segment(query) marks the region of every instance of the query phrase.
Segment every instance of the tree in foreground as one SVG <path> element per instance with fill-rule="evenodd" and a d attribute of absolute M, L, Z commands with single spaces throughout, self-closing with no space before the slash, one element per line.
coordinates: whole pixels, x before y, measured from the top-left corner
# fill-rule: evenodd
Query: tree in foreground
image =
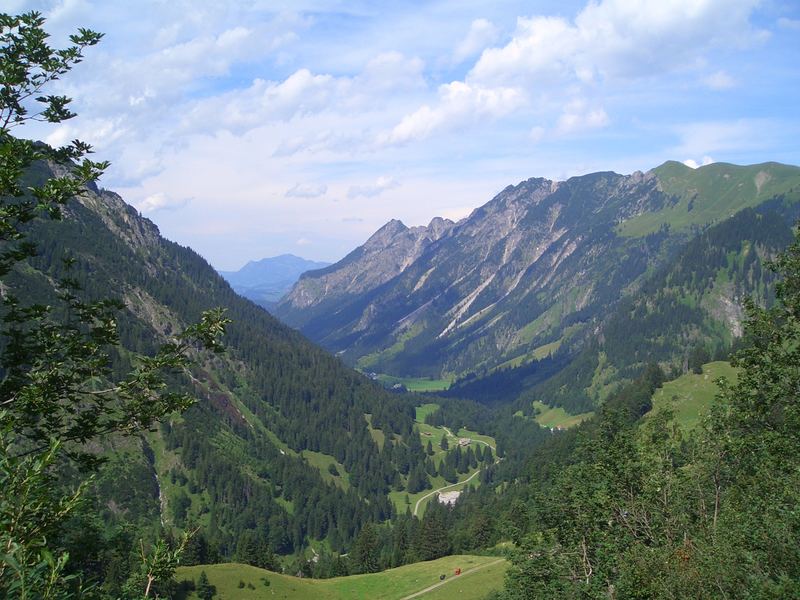
<path fill-rule="evenodd" d="M 154 356 L 134 356 L 132 369 L 124 378 L 112 378 L 111 351 L 120 344 L 116 328 L 116 313 L 124 307 L 117 300 L 82 301 L 77 283 L 68 278 L 56 284 L 58 301 L 52 306 L 28 304 L 16 295 L 5 279 L 19 263 L 35 254 L 35 244 L 26 238 L 26 225 L 35 218 L 61 219 L 61 207 L 84 192 L 87 184 L 98 179 L 108 164 L 90 160 L 91 146 L 77 140 L 58 148 L 16 137 L 14 130 L 34 121 L 56 124 L 74 117 L 68 97 L 47 94 L 48 87 L 82 61 L 84 49 L 97 44 L 103 35 L 83 28 L 70 37 L 71 45 L 63 49 L 50 48 L 43 18 L 36 12 L 13 16 L 0 13 L 0 275 L 2 281 L 0 393 L 0 596 L 7 598 L 62 598 L 82 596 L 81 581 L 64 574 L 69 556 L 50 545 L 53 535 L 80 504 L 93 470 L 103 461 L 86 450 L 86 444 L 111 434 L 131 435 L 149 428 L 161 417 L 190 406 L 192 397 L 169 390 L 165 376 L 185 371 L 201 349 L 218 352 L 226 321 L 220 310 L 205 312 L 201 320 L 162 345 Z M 55 470 L 72 463 L 84 474 L 84 481 L 68 492 L 58 483 Z M 28 169 L 46 162 L 54 174 L 38 185 L 26 185 Z M 163 577 L 164 566 L 150 556 L 143 561 L 151 567 L 145 578 Z M 139 596 L 150 594 L 150 586 L 137 592 Z"/>
<path fill-rule="evenodd" d="M 795 240 L 770 266 L 781 276 L 776 288 L 776 304 L 768 310 L 748 301 L 743 349 L 732 360 L 740 371 L 735 385 L 721 380 L 719 394 L 702 426 L 686 438 L 668 410 L 638 420 L 641 390 L 633 389 L 610 397 L 597 418 L 579 431 L 577 454 L 550 485 L 534 489 L 530 506 L 535 516 L 507 574 L 505 590 L 494 596 L 504 600 L 528 598 L 800 598 L 800 231 Z"/>

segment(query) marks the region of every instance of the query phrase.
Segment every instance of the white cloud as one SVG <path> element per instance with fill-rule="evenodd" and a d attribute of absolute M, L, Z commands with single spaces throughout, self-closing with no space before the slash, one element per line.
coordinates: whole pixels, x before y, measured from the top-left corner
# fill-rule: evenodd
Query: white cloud
<path fill-rule="evenodd" d="M 548 80 L 559 79 L 565 70 L 571 70 L 569 63 L 575 57 L 579 41 L 574 28 L 564 19 L 555 17 L 542 17 L 526 18 L 520 17 L 517 23 L 517 29 L 511 41 L 505 46 L 485 50 L 476 64 L 468 75 L 468 80 L 488 86 L 515 85 L 536 79 L 540 85 Z"/>
<path fill-rule="evenodd" d="M 466 36 L 457 46 L 454 51 L 453 57 L 454 63 L 460 63 L 469 58 L 475 56 L 498 39 L 499 35 L 499 30 L 493 23 L 483 17 L 472 21 L 469 31 Z"/>
<path fill-rule="evenodd" d="M 793 80 L 772 75 L 794 73 L 791 52 L 797 14 L 786 3 L 754 11 L 757 0 L 576 0 L 537 16 L 532 9 L 543 4 L 451 2 L 395 3 L 377 10 L 361 3 L 334 3 L 309 0 L 237 2 L 147 1 L 145 11 L 138 4 L 97 0 L 27 0 L 26 7 L 57 12 L 52 41 L 58 47 L 78 25 L 107 32 L 105 40 L 52 91 L 74 97 L 78 117 L 58 127 L 27 125 L 25 135 L 59 144 L 77 137 L 97 146 L 97 158 L 113 161 L 102 182 L 150 211 L 165 234 L 204 253 L 234 262 L 267 254 L 247 250 L 270 241 L 276 254 L 305 238 L 320 254 L 345 252 L 392 216 L 420 225 L 436 214 L 458 218 L 511 182 L 539 175 L 554 177 L 611 168 L 620 172 L 651 167 L 664 159 L 712 156 L 719 160 L 796 162 L 797 117 L 784 101 Z M 762 39 L 754 23 L 775 29 L 775 37 L 744 57 L 742 49 Z M 769 86 L 742 85 L 746 72 L 770 81 Z M 735 86 L 710 103 L 706 86 L 717 89 Z M 746 119 L 769 106 L 769 120 Z M 167 211 L 182 204 L 191 196 L 191 210 Z M 741 120 L 716 121 L 720 115 L 742 115 Z M 354 214 L 364 221 L 342 220 Z"/>
<path fill-rule="evenodd" d="M 437 103 L 423 105 L 401 119 L 390 132 L 379 136 L 379 144 L 393 145 L 426 139 L 434 134 L 484 120 L 492 120 L 525 110 L 542 113 L 559 112 L 555 129 L 560 134 L 605 127 L 610 120 L 604 108 L 576 106 L 570 98 L 616 80 L 633 80 L 696 67 L 702 60 L 703 53 L 720 44 L 740 46 L 758 40 L 760 33 L 752 28 L 748 18 L 759 0 L 646 0 L 634 3 L 623 0 L 590 1 L 573 21 L 560 17 L 520 17 L 512 39 L 503 46 L 485 49 L 464 80 L 440 85 Z M 707 84 L 719 88 L 734 84 L 732 79 L 721 71 L 709 78 Z M 488 32 L 490 24 L 475 21 L 471 30 Z"/>
<path fill-rule="evenodd" d="M 387 190 L 399 187 L 400 183 L 393 177 L 381 176 L 372 184 L 351 186 L 348 190 L 347 195 L 349 198 L 366 197 L 375 197 Z"/>
<path fill-rule="evenodd" d="M 298 183 L 286 191 L 284 195 L 285 197 L 306 198 L 315 198 L 324 195 L 327 191 L 327 185 L 323 184 L 302 184 Z"/>
<path fill-rule="evenodd" d="M 395 51 L 380 54 L 368 62 L 360 75 L 356 78 L 355 85 L 361 92 L 373 95 L 377 92 L 386 92 L 394 90 L 408 90 L 425 88 L 425 81 L 423 76 L 424 62 L 419 57 L 409 58 Z"/>
<path fill-rule="evenodd" d="M 623 0 L 605 0 L 601 2 L 590 2 L 571 22 L 561 17 L 519 17 L 514 37 L 505 46 L 486 50 L 468 76 L 469 80 L 489 85 L 510 85 L 514 82 L 524 81 L 529 85 L 540 86 L 542 82 L 573 81 L 585 83 L 608 77 L 637 78 L 684 68 L 694 63 L 700 54 L 713 45 L 724 44 L 740 45 L 757 41 L 762 33 L 751 28 L 749 16 L 759 0 L 646 0 L 638 2 Z"/>
<path fill-rule="evenodd" d="M 436 132 L 475 122 L 479 119 L 496 119 L 511 113 L 526 102 L 524 95 L 518 90 L 513 88 L 487 88 L 457 81 L 439 87 L 439 103 L 434 108 L 426 105 L 406 116 L 388 133 L 379 138 L 379 143 L 388 145 L 405 143 L 424 139 Z"/>
<path fill-rule="evenodd" d="M 711 89 L 716 90 L 726 90 L 735 87 L 737 83 L 735 79 L 723 70 L 719 70 L 709 75 L 703 79 L 704 84 Z"/>
<path fill-rule="evenodd" d="M 457 222 L 470 215 L 476 207 L 462 206 L 460 207 L 450 207 L 439 211 L 437 216 Z"/>
<path fill-rule="evenodd" d="M 563 112 L 559 118 L 556 127 L 556 132 L 562 135 L 576 133 L 582 131 L 600 128 L 608 125 L 610 121 L 608 116 L 603 108 L 590 106 L 585 100 L 577 99 L 568 103 L 565 107 Z"/>
<path fill-rule="evenodd" d="M 295 241 L 295 244 L 302 247 L 303 246 L 307 246 L 312 245 L 312 241 L 308 239 L 303 237 L 304 238 L 300 238 Z"/>
<path fill-rule="evenodd" d="M 770 143 L 777 133 L 773 124 L 766 120 L 748 119 L 697 122 L 681 124 L 674 129 L 681 140 L 680 144 L 672 150 L 674 156 L 708 156 L 713 154 L 730 153 L 747 148 L 758 148 Z"/>
<path fill-rule="evenodd" d="M 704 156 L 701 162 L 699 163 L 693 159 L 687 159 L 683 161 L 683 164 L 693 169 L 695 169 L 701 166 L 705 166 L 711 164 L 715 161 L 709 156 Z"/>
<path fill-rule="evenodd" d="M 151 195 L 147 197 L 137 205 L 138 209 L 144 214 L 152 213 L 163 210 L 175 210 L 186 206 L 190 200 L 189 198 L 171 198 L 162 192 Z"/>

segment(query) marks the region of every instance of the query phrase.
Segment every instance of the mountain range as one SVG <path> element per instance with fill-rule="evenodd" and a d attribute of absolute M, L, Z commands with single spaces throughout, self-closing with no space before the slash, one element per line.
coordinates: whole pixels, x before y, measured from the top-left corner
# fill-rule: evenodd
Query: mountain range
<path fill-rule="evenodd" d="M 219 271 L 220 275 L 230 284 L 237 293 L 266 308 L 273 306 L 288 291 L 304 272 L 328 267 L 330 263 L 309 260 L 290 254 L 284 254 L 279 256 L 250 261 L 237 271 Z"/>
<path fill-rule="evenodd" d="M 515 393 L 534 386 L 574 362 L 587 347 L 593 347 L 588 387 L 586 377 L 569 380 L 570 405 L 586 409 L 603 399 L 608 388 L 653 356 L 606 352 L 604 335 L 624 301 L 653 288 L 653 277 L 666 277 L 662 271 L 681 257 L 702 234 L 712 232 L 737 215 L 741 225 L 711 238 L 729 246 L 730 279 L 710 271 L 711 282 L 692 301 L 703 310 L 703 325 L 669 341 L 670 350 L 656 357 L 667 367 L 684 365 L 693 344 L 702 343 L 713 349 L 729 343 L 740 328 L 742 298 L 754 289 L 764 290 L 766 275 L 733 278 L 733 266 L 739 265 L 742 251 L 759 265 L 785 242 L 800 198 L 800 168 L 774 163 L 745 166 L 717 163 L 694 169 L 673 160 L 649 171 L 623 175 L 605 171 L 558 181 L 535 177 L 508 188 L 458 223 L 435 218 L 428 227 L 408 227 L 394 219 L 381 228 L 362 246 L 331 267 L 304 274 L 274 310 L 277 316 L 358 368 L 399 377 L 451 378 L 462 384 L 486 377 L 516 378 Z M 687 259 L 686 270 L 698 270 L 702 266 Z M 626 359 L 609 362 L 609 354 L 624 354 Z M 776 218 L 782 225 L 781 234 L 775 234 Z"/>
<path fill-rule="evenodd" d="M 510 515 L 515 510 L 496 492 L 521 477 L 542 447 L 561 456 L 568 449 L 535 421 L 541 405 L 558 406 L 574 414 L 598 410 L 606 400 L 617 402 L 630 382 L 647 400 L 625 399 L 640 415 L 663 371 L 675 376 L 729 350 L 741 333 L 743 299 L 749 296 L 766 305 L 774 296 L 774 275 L 763 264 L 789 243 L 800 200 L 800 169 L 774 163 L 746 167 L 718 164 L 694 170 L 669 162 L 651 171 L 626 176 L 605 172 L 555 182 L 535 178 L 507 188 L 460 223 L 435 218 L 427 227 L 408 227 L 393 219 L 339 263 L 304 273 L 278 307 L 281 316 L 340 355 L 331 355 L 241 296 L 195 252 L 162 238 L 156 226 L 112 192 L 93 187 L 65 207 L 62 221 L 37 220 L 27 225 L 39 255 L 17 267 L 3 283 L 30 303 L 58 304 L 57 280 L 72 277 L 88 299 L 118 298 L 124 306 L 117 321 L 122 346 L 113 357 L 115 373 L 127 371 L 131 353 L 151 353 L 157 345 L 213 307 L 223 307 L 232 322 L 225 337 L 226 354 L 197 360 L 188 375 L 171 377 L 170 387 L 191 393 L 199 401 L 150 432 L 132 437 L 109 437 L 92 449 L 108 459 L 91 487 L 95 516 L 75 527 L 70 548 L 111 548 L 132 526 L 139 535 L 161 527 L 198 530 L 191 560 L 201 563 L 235 559 L 273 568 L 291 563 L 313 548 L 327 555 L 314 572 L 328 577 L 343 568 L 333 557 L 369 544 L 373 524 L 381 524 L 381 566 L 441 556 L 452 549 L 477 549 L 506 534 L 502 522 L 490 526 L 480 505 L 497 501 Z M 344 365 L 341 358 L 359 367 L 400 376 L 452 376 L 454 384 L 437 398 L 393 393 Z M 421 522 L 414 514 L 434 488 L 448 488 L 461 480 L 465 507 L 450 514 L 432 501 Z M 130 547 L 121 547 L 105 581 L 124 580 Z M 44 181 L 53 171 L 40 163 L 29 175 L 32 183 Z M 64 256 L 76 258 L 72 271 L 65 271 Z"/>

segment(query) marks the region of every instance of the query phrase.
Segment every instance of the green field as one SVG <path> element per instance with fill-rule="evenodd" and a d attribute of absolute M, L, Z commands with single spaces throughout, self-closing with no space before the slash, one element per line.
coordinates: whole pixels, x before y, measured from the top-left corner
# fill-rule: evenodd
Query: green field
<path fill-rule="evenodd" d="M 397 384 L 402 384 L 409 392 L 429 392 L 440 391 L 448 389 L 452 383 L 453 378 L 442 379 L 403 377 L 399 377 L 383 374 L 378 374 L 377 379 L 385 385 L 391 386 Z"/>
<path fill-rule="evenodd" d="M 671 407 L 675 412 L 676 421 L 686 430 L 696 427 L 718 391 L 718 387 L 714 382 L 721 377 L 725 377 L 732 383 L 736 381 L 737 375 L 736 369 L 727 362 L 717 361 L 703 365 L 703 374 L 689 373 L 664 384 L 662 388 L 658 389 L 653 396 L 653 411 L 657 411 L 665 407 Z"/>
<path fill-rule="evenodd" d="M 430 414 L 434 413 L 439 407 L 439 405 L 435 403 L 428 403 L 416 407 L 415 420 L 421 423 L 424 423 L 426 417 Z"/>
<path fill-rule="evenodd" d="M 579 424 L 593 415 L 593 412 L 582 413 L 577 415 L 573 415 L 567 412 L 561 407 L 551 407 L 539 401 L 534 401 L 533 405 L 537 412 L 535 419 L 540 425 L 550 428 L 568 428 Z"/>
<path fill-rule="evenodd" d="M 179 567 L 175 577 L 179 581 L 186 579 L 197 580 L 201 571 L 205 571 L 210 583 L 217 588 L 217 600 L 269 600 L 275 599 L 296 600 L 347 600 L 354 599 L 401 600 L 440 582 L 440 574 L 446 574 L 445 583 L 437 588 L 415 597 L 427 599 L 438 599 L 479 600 L 489 592 L 501 588 L 507 561 L 494 556 L 479 556 L 460 555 L 445 557 L 437 560 L 412 564 L 379 573 L 321 580 L 317 579 L 301 579 L 235 563 L 186 567 Z M 458 576 L 453 575 L 456 568 L 462 568 L 462 574 Z M 264 577 L 269 581 L 269 586 L 264 585 Z M 193 593 L 187 598 L 197 598 Z M 239 587 L 242 581 L 245 587 Z"/>
<path fill-rule="evenodd" d="M 383 449 L 385 442 L 385 434 L 382 430 L 378 429 L 372 427 L 372 414 L 364 414 L 366 422 L 367 420 L 368 429 L 372 438 L 378 445 L 380 449 Z"/>
<path fill-rule="evenodd" d="M 304 449 L 301 454 L 309 464 L 317 468 L 323 479 L 336 485 L 345 490 L 349 489 L 349 475 L 342 464 L 335 460 L 335 458 L 329 455 Z M 331 465 L 335 467 L 339 474 L 338 476 L 333 475 L 329 470 Z"/>

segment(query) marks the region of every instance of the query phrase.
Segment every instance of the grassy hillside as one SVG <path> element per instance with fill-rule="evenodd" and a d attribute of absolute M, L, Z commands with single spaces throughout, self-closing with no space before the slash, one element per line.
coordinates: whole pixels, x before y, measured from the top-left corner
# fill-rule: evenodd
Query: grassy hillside
<path fill-rule="evenodd" d="M 676 201 L 658 211 L 644 213 L 621 224 L 618 229 L 621 235 L 631 237 L 643 236 L 657 231 L 664 225 L 669 225 L 673 231 L 687 228 L 693 225 L 704 225 L 722 220 L 747 207 L 754 207 L 771 198 L 782 197 L 786 200 L 796 200 L 800 194 L 800 168 L 776 163 L 767 163 L 745 166 L 717 163 L 694 169 L 676 161 L 668 161 L 653 171 L 659 179 L 661 189 Z"/>
<path fill-rule="evenodd" d="M 533 405 L 536 410 L 535 420 L 541 425 L 550 429 L 557 428 L 568 428 L 579 424 L 586 419 L 592 416 L 592 412 L 583 413 L 574 415 L 567 412 L 561 407 L 551 407 L 546 405 L 539 401 L 534 401 Z"/>
<path fill-rule="evenodd" d="M 217 588 L 216 598 L 223 600 L 228 599 L 257 600 L 263 599 L 310 600 L 347 600 L 357 598 L 380 600 L 400 600 L 408 597 L 469 600 L 482 598 L 490 591 L 501 588 L 507 563 L 504 559 L 492 556 L 479 556 L 459 555 L 446 557 L 432 561 L 416 563 L 378 573 L 328 579 L 302 579 L 272 572 L 246 565 L 232 563 L 178 568 L 176 575 L 178 581 L 189 579 L 197 581 L 202 570 L 206 572 L 209 582 Z M 415 596 L 419 592 L 440 583 L 441 574 L 446 575 L 444 583 L 431 591 Z M 458 576 L 453 574 L 457 568 L 462 568 L 462 574 Z M 190 599 L 198 597 L 191 593 Z"/>
<path fill-rule="evenodd" d="M 728 362 L 719 361 L 703 364 L 703 374 L 689 373 L 664 384 L 662 388 L 658 389 L 653 396 L 653 412 L 668 407 L 675 411 L 676 421 L 686 430 L 694 428 L 699 423 L 718 391 L 718 387 L 715 382 L 721 377 L 725 377 L 734 384 L 736 380 L 737 372 Z"/>

